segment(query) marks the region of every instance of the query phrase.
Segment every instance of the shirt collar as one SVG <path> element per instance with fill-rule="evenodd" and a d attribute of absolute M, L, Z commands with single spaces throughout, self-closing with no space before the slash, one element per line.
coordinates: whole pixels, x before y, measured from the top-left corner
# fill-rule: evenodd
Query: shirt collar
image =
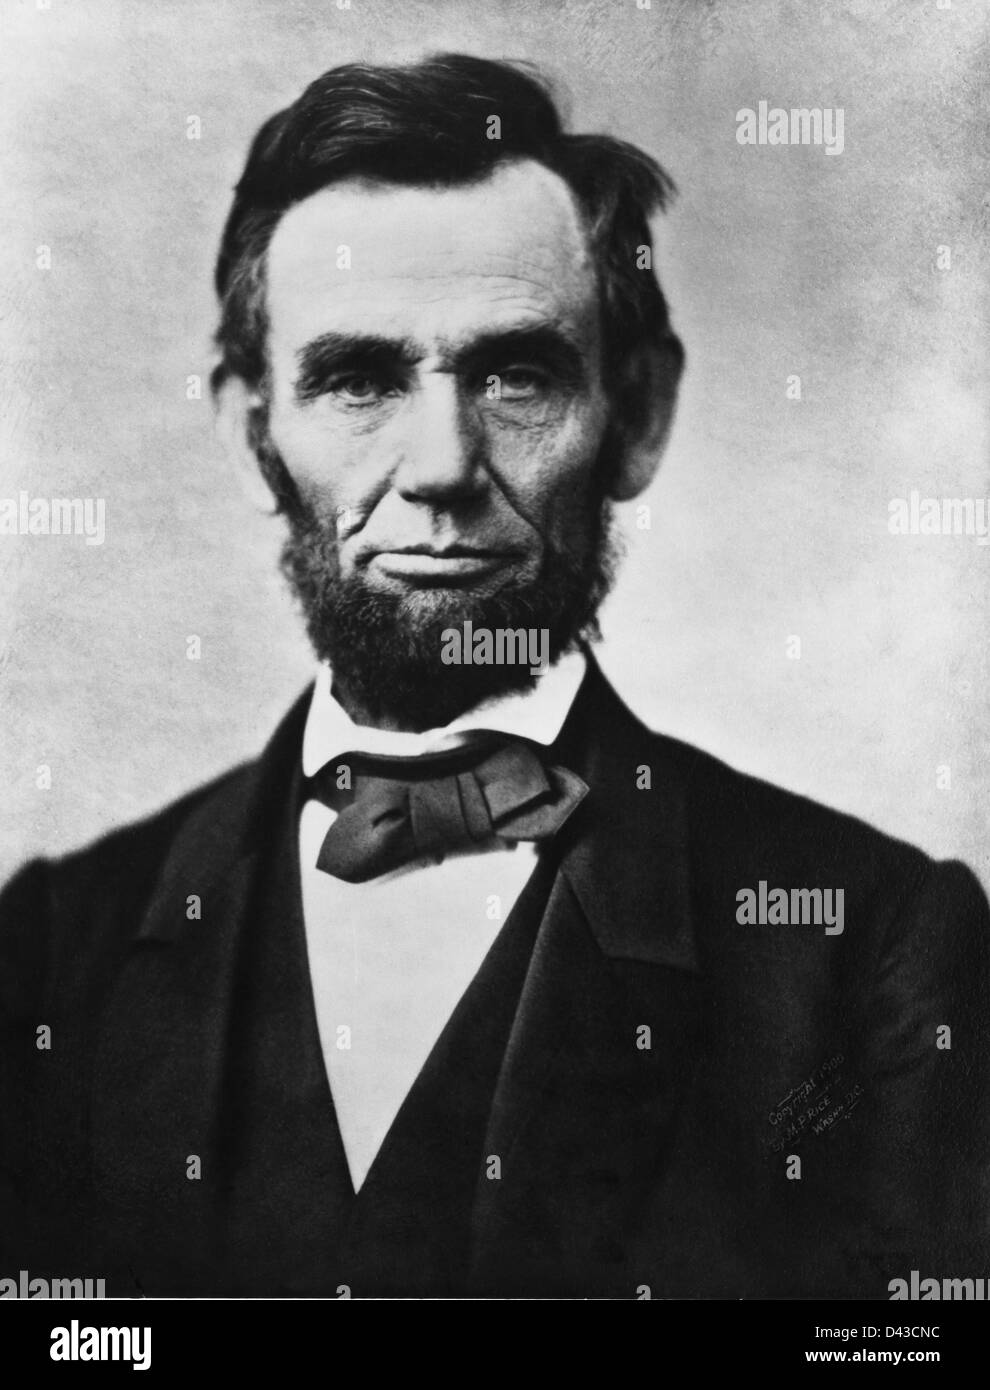
<path fill-rule="evenodd" d="M 327 763 L 344 752 L 363 752 L 375 755 L 416 756 L 455 747 L 472 731 L 483 730 L 507 733 L 548 747 L 556 740 L 585 675 L 587 661 L 583 652 L 572 652 L 562 657 L 530 690 L 497 697 L 456 718 L 446 726 L 417 733 L 376 729 L 355 723 L 332 694 L 332 674 L 327 663 L 319 667 L 307 717 L 302 746 L 302 767 L 306 777 L 312 777 Z"/>

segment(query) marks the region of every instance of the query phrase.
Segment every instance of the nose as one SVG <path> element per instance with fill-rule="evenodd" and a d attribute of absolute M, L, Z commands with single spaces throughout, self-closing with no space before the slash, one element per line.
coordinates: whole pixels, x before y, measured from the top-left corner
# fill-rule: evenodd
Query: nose
<path fill-rule="evenodd" d="M 467 399 L 455 373 L 433 372 L 425 375 L 408 401 L 403 417 L 404 434 L 401 443 L 400 459 L 394 477 L 394 486 L 403 498 L 435 504 L 474 497 L 484 491 L 487 475 L 484 465 L 485 449 L 483 427 L 472 402 Z"/>

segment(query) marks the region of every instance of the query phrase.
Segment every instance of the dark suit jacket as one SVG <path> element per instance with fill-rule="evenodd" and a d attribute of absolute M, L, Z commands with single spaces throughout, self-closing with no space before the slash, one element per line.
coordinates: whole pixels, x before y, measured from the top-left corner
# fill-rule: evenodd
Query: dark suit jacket
<path fill-rule="evenodd" d="M 722 1298 L 887 1297 L 890 1279 L 988 1274 L 988 912 L 975 878 L 961 863 L 941 863 L 846 816 L 736 772 L 706 753 L 649 731 L 630 714 L 593 664 L 554 750 L 592 789 L 553 846 L 545 905 L 494 1089 L 471 1211 L 464 1294 Z M 295 1186 L 272 1178 L 265 1229 L 239 1235 L 237 1277 L 214 1264 L 216 1202 L 237 1200 L 221 1110 L 231 1079 L 230 1021 L 251 991 L 236 951 L 298 762 L 305 697 L 287 718 L 262 756 L 151 818 L 57 863 L 31 862 L 0 898 L 3 1197 L 0 1273 L 100 1274 L 134 1265 L 117 1247 L 124 1237 L 171 1251 L 166 1292 L 335 1293 L 308 1272 L 321 1187 L 303 1167 L 310 1142 L 282 1107 L 278 1133 Z M 763 881 L 771 888 L 842 888 L 845 905 L 841 936 L 814 924 L 740 925 L 737 894 Z M 251 1032 L 274 1099 L 295 1058 L 266 1055 L 262 1019 Z M 266 1250 L 280 1228 L 296 1276 L 275 1275 Z M 187 1182 L 184 1164 L 196 1152 L 208 1181 Z M 190 895 L 201 898 L 201 920 L 186 915 Z M 297 1211 L 293 1191 L 309 1181 L 313 1187 Z M 486 1156 L 499 1155 L 502 1175 L 492 1180 Z"/>

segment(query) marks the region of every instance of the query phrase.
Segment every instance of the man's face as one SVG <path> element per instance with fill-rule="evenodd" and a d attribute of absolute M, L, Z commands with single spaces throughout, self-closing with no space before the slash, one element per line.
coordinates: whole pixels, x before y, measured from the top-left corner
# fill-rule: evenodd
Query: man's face
<path fill-rule="evenodd" d="M 276 228 L 267 257 L 269 442 L 294 483 L 305 524 L 296 517 L 296 549 L 304 546 L 303 604 L 312 609 L 314 563 L 334 592 L 322 595 L 331 628 L 341 595 L 360 598 L 365 624 L 391 614 L 441 675 L 439 630 L 469 618 L 539 616 L 539 591 L 560 581 L 562 564 L 570 587 L 595 588 L 601 553 L 603 490 L 600 465 L 608 415 L 602 376 L 597 283 L 580 218 L 564 182 L 535 162 L 500 166 L 481 183 L 440 190 L 349 181 L 319 192 L 293 207 Z M 339 632 L 325 644 L 338 676 L 347 675 Z M 577 621 L 573 592 L 556 624 Z M 503 672 L 489 680 L 525 685 L 524 673 Z M 556 646 L 559 653 L 577 634 L 559 631 Z M 517 611 L 516 594 L 536 602 Z"/>

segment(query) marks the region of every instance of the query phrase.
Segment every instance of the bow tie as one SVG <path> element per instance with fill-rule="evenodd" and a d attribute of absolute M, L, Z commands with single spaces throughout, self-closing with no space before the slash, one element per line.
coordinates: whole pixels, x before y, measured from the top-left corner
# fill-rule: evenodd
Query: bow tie
<path fill-rule="evenodd" d="M 521 841 L 541 841 L 554 836 L 587 793 L 589 787 L 569 769 L 544 763 L 533 746 L 521 740 L 482 738 L 447 752 L 414 757 L 388 757 L 354 753 L 342 755 L 311 779 L 310 792 L 339 813 L 323 840 L 316 867 L 347 882 L 364 882 L 415 861 L 431 859 L 438 864 L 451 853 L 488 849 Z"/>

